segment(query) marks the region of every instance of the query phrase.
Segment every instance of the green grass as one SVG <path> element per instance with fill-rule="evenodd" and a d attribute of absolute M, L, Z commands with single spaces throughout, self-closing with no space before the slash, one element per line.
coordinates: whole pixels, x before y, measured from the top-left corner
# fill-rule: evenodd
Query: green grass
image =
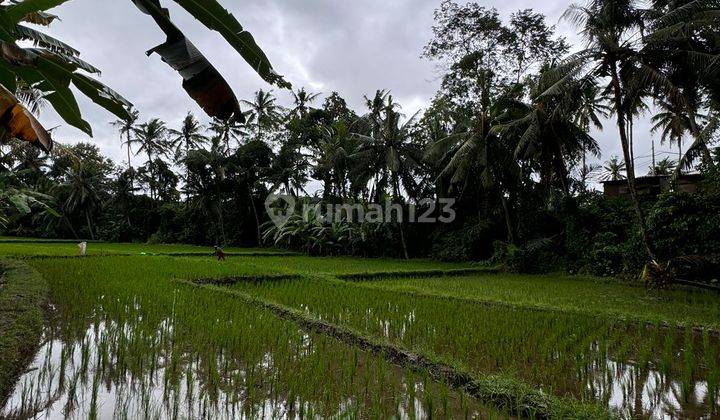
<path fill-rule="evenodd" d="M 419 259 L 414 260 L 376 259 L 368 259 L 348 257 L 324 257 L 292 256 L 290 257 L 272 257 L 248 258 L 248 261 L 260 264 L 268 269 L 277 270 L 287 273 L 316 274 L 320 273 L 333 274 L 368 273 L 404 271 L 446 270 L 477 267 L 473 264 L 445 263 Z"/>
<path fill-rule="evenodd" d="M 25 237 L 5 236 L 0 236 L 0 243 L 21 243 L 25 242 L 44 243 L 54 243 L 58 244 L 63 243 L 75 243 L 80 242 L 80 240 L 62 239 L 56 239 L 34 238 Z M 96 242 L 95 240 L 91 242 Z"/>
<path fill-rule="evenodd" d="M 265 308 L 247 304 L 255 300 L 315 320 L 383 346 L 405 350 L 472 376 L 475 384 L 500 399 L 522 400 L 523 395 L 548 394 L 566 401 L 578 401 L 578 415 L 587 402 L 619 407 L 625 417 L 689 414 L 705 415 L 717 411 L 720 400 L 720 312 L 718 295 L 700 291 L 647 292 L 642 288 L 610 280 L 562 276 L 529 276 L 502 274 L 475 274 L 456 277 L 458 270 L 483 268 L 479 265 L 379 259 L 254 255 L 255 250 L 238 250 L 246 254 L 219 263 L 210 256 L 179 256 L 159 255 L 204 252 L 204 248 L 180 246 L 90 244 L 91 258 L 52 258 L 77 254 L 76 244 L 0 243 L 0 253 L 27 258 L 44 252 L 47 258 L 27 260 L 50 282 L 50 300 L 58 307 L 50 332 L 66 346 L 89 353 L 84 371 L 74 373 L 87 388 L 96 380 L 122 390 L 122 379 L 108 366 L 117 364 L 155 394 L 178 393 L 181 401 L 188 390 L 167 385 L 192 377 L 212 405 L 227 397 L 246 409 L 248 399 L 234 393 L 257 389 L 247 416 L 266 402 L 276 408 L 278 401 L 292 396 L 297 408 L 326 416 L 355 414 L 340 409 L 344 400 L 363 417 L 386 417 L 410 408 L 408 394 L 421 373 L 399 370 L 381 356 L 359 350 L 364 346 L 337 342 L 326 334 L 300 329 L 301 323 L 276 318 Z M 219 289 L 240 294 L 224 296 L 178 285 L 171 280 L 224 279 L 239 278 L 242 282 Z M 464 395 L 425 377 L 435 396 L 451 395 L 444 404 L 454 417 L 461 416 Z M 260 354 L 288 360 L 279 371 L 261 367 Z M 242 371 L 241 366 L 258 368 L 251 383 L 228 373 Z M 43 380 L 37 379 L 22 393 L 30 403 Z M 446 277 L 404 278 L 410 273 L 454 273 Z M 414 408 L 436 410 L 439 401 L 424 401 L 420 398 Z M 164 364 L 175 356 L 184 372 L 168 371 Z M 358 274 L 368 275 L 373 281 L 343 281 L 338 278 Z M 321 343 L 311 355 L 302 352 L 306 342 Z M 653 402 L 652 410 L 632 404 L 639 398 Z M 370 366 L 360 382 L 353 369 Z M 227 372 L 217 375 L 215 362 L 225 363 Z M 151 368 L 156 377 L 146 375 L 147 365 L 162 364 L 160 369 Z M 108 325 L 113 326 L 110 336 L 97 337 Z M 120 409 L 138 415 L 134 403 Z M 713 328 L 697 334 L 691 326 L 703 326 Z M 169 382 L 157 390 L 158 374 Z M 327 377 L 334 384 L 326 390 L 320 385 Z M 478 410 L 497 415 L 493 410 L 475 406 Z M 382 402 L 371 399 L 382 394 Z"/>
<path fill-rule="evenodd" d="M 687 392 L 704 383 L 708 384 L 711 398 L 717 398 L 720 388 L 720 361 L 716 350 L 720 345 L 718 338 L 663 328 L 630 325 L 621 321 L 583 314 L 532 310 L 513 306 L 488 304 L 401 293 L 323 278 L 309 278 L 295 281 L 252 283 L 238 283 L 230 288 L 302 311 L 330 323 L 344 326 L 378 340 L 383 340 L 480 376 L 492 374 L 508 375 L 559 396 L 572 395 L 584 401 L 604 401 L 617 396 L 615 392 L 621 385 L 629 390 L 642 392 L 645 382 L 626 383 L 615 376 L 619 366 L 632 365 L 640 377 L 659 375 Z"/>
<path fill-rule="evenodd" d="M 159 245 L 137 244 L 90 243 L 87 248 L 88 255 L 110 255 L 119 254 L 126 255 L 159 254 L 193 253 L 211 255 L 213 254 L 213 248 L 187 245 Z M 0 242 L 0 255 L 19 257 L 28 257 L 49 256 L 53 257 L 66 256 L 75 256 L 79 255 L 78 243 L 48 243 L 31 241 L 23 242 L 17 241 Z M 278 250 L 259 248 L 237 248 L 231 247 L 224 250 L 229 254 L 270 253 L 283 252 Z"/>
<path fill-rule="evenodd" d="M 526 307 L 534 307 L 595 314 L 601 314 L 617 318 L 638 320 L 656 323 L 664 322 L 684 326 L 688 325 L 720 330 L 720 295 L 710 292 L 694 290 L 649 291 L 639 285 L 624 284 L 614 280 L 560 275 L 539 276 L 504 274 L 486 274 L 463 277 L 453 277 L 422 279 L 391 279 L 364 283 L 363 286 L 414 293 L 509 304 Z"/>
<path fill-rule="evenodd" d="M 15 261 L 0 259 L 0 407 L 11 390 L 13 383 L 26 364 L 32 357 L 41 335 L 43 323 L 43 312 L 48 290 L 48 286 L 44 279 L 35 271 L 23 264 Z"/>
<path fill-rule="evenodd" d="M 103 258 L 34 260 L 30 262 L 47 279 L 50 286 L 49 299 L 56 306 L 45 333 L 50 343 L 36 358 L 37 368 L 21 379 L 11 404 L 1 416 L 18 414 L 22 417 L 47 403 L 45 395 L 58 396 L 58 400 L 43 412 L 53 417 L 72 401 L 70 413 L 87 413 L 91 417 L 213 417 L 228 416 L 261 417 L 273 412 L 276 416 L 386 418 L 412 412 L 421 417 L 462 417 L 503 418 L 504 414 L 482 406 L 468 396 L 445 385 L 428 379 L 428 374 L 397 368 L 382 357 L 337 341 L 328 336 L 302 330 L 295 324 L 226 296 L 194 290 L 170 281 L 176 277 L 214 277 L 232 272 L 239 275 L 268 271 L 251 265 L 225 264 L 193 258 L 146 257 L 107 257 Z M 107 401 L 101 398 L 109 391 L 115 396 Z"/>

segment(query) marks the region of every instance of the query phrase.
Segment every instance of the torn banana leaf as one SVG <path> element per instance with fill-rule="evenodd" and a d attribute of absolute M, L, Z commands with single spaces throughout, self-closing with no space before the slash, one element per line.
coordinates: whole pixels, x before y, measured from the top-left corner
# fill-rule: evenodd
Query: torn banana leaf
<path fill-rule="evenodd" d="M 59 20 L 59 16 L 45 12 L 34 12 L 25 16 L 23 21 L 34 24 L 43 26 L 47 26 L 51 25 L 54 20 Z"/>
<path fill-rule="evenodd" d="M 148 55 L 156 53 L 183 77 L 183 87 L 210 117 L 226 120 L 233 118 L 242 121 L 244 117 L 240 109 L 238 100 L 228 83 L 211 63 L 207 59 L 185 36 L 171 21 L 167 9 L 163 9 L 158 0 L 131 0 L 144 13 L 150 15 L 165 34 L 167 38 L 166 42 L 148 51 Z"/>
<path fill-rule="evenodd" d="M 57 52 L 46 49 L 26 48 L 25 50 L 36 54 L 40 56 L 48 56 L 50 52 L 54 56 L 61 58 L 64 61 L 72 65 L 77 68 L 81 69 L 89 73 L 101 75 L 101 71 L 96 67 L 77 57 L 60 52 Z"/>
<path fill-rule="evenodd" d="M 257 44 L 252 34 L 245 30 L 235 17 L 216 0 L 173 0 L 208 28 L 217 32 L 229 43 L 264 80 L 281 88 L 291 88 L 290 84 L 281 76 L 275 72 L 267 56 Z"/>
<path fill-rule="evenodd" d="M 80 68 L 89 70 L 87 66 L 81 66 L 78 58 L 41 49 L 24 49 L 12 44 L 0 42 L 0 68 L 4 67 L 30 85 L 36 85 L 38 89 L 48 93 L 45 97 L 64 121 L 92 136 L 92 130 L 89 124 L 83 119 L 75 97 L 69 87 L 71 82 L 82 92 L 97 104 L 111 112 L 120 118 L 127 118 L 128 114 L 126 107 L 130 106 L 129 102 L 107 87 L 95 80 L 76 72 Z"/>
<path fill-rule="evenodd" d="M 16 26 L 17 39 L 30 41 L 36 46 L 46 48 L 51 51 L 73 56 L 79 56 L 80 52 L 63 42 L 53 37 L 31 28 L 21 25 Z"/>
<path fill-rule="evenodd" d="M 71 78 L 73 85 L 96 104 L 107 110 L 123 120 L 127 120 L 130 116 L 128 109 L 132 108 L 132 104 L 115 91 L 98 81 L 81 73 L 72 73 Z"/>
<path fill-rule="evenodd" d="M 16 24 L 24 20 L 32 22 L 32 20 L 42 21 L 43 19 L 48 20 L 46 12 L 47 10 L 58 6 L 70 0 L 25 0 L 18 2 L 14 2 L 5 8 L 5 15 L 8 20 L 13 23 Z M 50 23 L 57 17 L 48 18 Z"/>
<path fill-rule="evenodd" d="M 35 118 L 20 102 L 13 94 L 4 87 L 0 85 L 0 143 L 3 143 L 10 139 L 16 138 L 22 141 L 28 142 L 48 152 L 52 150 L 53 143 L 49 134 L 39 122 Z"/>

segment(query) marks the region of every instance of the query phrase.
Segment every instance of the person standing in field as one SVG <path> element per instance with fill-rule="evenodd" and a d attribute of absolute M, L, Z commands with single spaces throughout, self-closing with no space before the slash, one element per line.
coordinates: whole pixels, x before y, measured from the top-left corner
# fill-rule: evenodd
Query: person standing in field
<path fill-rule="evenodd" d="M 220 261 L 226 261 L 226 255 L 221 247 L 217 246 L 215 246 L 215 254 L 219 262 Z"/>

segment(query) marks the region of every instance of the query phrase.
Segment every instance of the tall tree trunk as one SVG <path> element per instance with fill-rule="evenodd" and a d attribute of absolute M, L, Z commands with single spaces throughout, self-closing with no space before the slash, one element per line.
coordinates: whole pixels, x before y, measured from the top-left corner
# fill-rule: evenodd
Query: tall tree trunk
<path fill-rule="evenodd" d="M 132 165 L 131 160 L 131 143 L 130 130 L 128 130 L 127 135 L 127 149 L 128 165 L 128 169 L 130 172 L 130 176 L 131 190 L 134 189 L 134 178 Z"/>
<path fill-rule="evenodd" d="M 80 239 L 79 236 L 73 226 L 69 219 L 64 215 L 63 214 L 62 218 L 66 223 L 70 229 L 75 239 Z"/>
<path fill-rule="evenodd" d="M 514 233 L 514 229 L 512 224 L 512 220 L 510 212 L 509 205 L 508 201 L 501 189 L 500 193 L 506 226 L 509 244 L 515 245 L 516 241 Z"/>
<path fill-rule="evenodd" d="M 582 180 L 583 190 L 587 191 L 587 179 L 588 175 L 587 158 L 587 145 L 585 140 L 583 140 L 583 146 L 582 167 Z"/>
<path fill-rule="evenodd" d="M 680 136 L 678 139 L 678 162 L 679 164 L 682 159 L 682 139 Z"/>
<path fill-rule="evenodd" d="M 257 240 L 258 246 L 262 245 L 262 236 L 260 222 L 258 213 L 254 198 L 250 186 L 248 186 L 247 189 L 248 194 L 252 209 L 255 221 L 256 227 Z"/>
<path fill-rule="evenodd" d="M 88 229 L 90 234 L 91 240 L 95 240 L 95 237 L 93 229 L 93 225 L 91 219 L 90 214 L 88 210 L 85 210 L 86 221 Z"/>
<path fill-rule="evenodd" d="M 219 227 L 220 225 L 222 244 L 223 246 L 227 245 L 227 241 L 224 224 L 224 218 L 222 212 L 222 206 L 218 203 L 217 202 L 214 206 L 218 219 Z"/>
<path fill-rule="evenodd" d="M 154 185 L 154 164 L 152 158 L 152 152 L 148 149 L 147 153 L 148 159 L 148 168 L 150 172 L 150 178 L 151 178 L 149 183 L 150 191 L 151 198 L 154 200 L 155 198 Z"/>
<path fill-rule="evenodd" d="M 627 172 L 627 179 L 633 206 L 635 212 L 643 243 L 646 252 L 651 261 L 656 262 L 655 254 L 652 247 L 648 233 L 643 212 L 638 197 L 636 185 L 634 162 L 632 158 L 629 140 L 627 134 L 626 118 L 623 106 L 622 88 L 617 71 L 617 63 L 611 62 L 611 77 L 615 103 L 619 133 Z"/>
<path fill-rule="evenodd" d="M 704 159 L 704 163 L 714 168 L 715 166 L 710 151 L 707 146 L 707 142 L 702 139 L 702 131 L 697 124 L 695 112 L 688 108 L 688 112 L 689 122 L 690 126 L 692 135 L 695 141 L 698 145 L 700 149 Z M 696 144 L 693 144 L 692 148 L 696 146 Z"/>
<path fill-rule="evenodd" d="M 633 169 L 634 167 L 635 162 L 634 145 L 634 132 L 633 125 L 634 127 L 633 116 L 631 115 L 627 117 L 628 126 L 627 131 L 628 129 L 628 134 L 630 149 L 630 156 L 632 160 L 633 164 Z"/>
<path fill-rule="evenodd" d="M 404 217 L 401 211 L 399 223 L 399 228 L 402 248 L 405 260 L 409 260 L 409 255 L 406 242 L 404 230 Z M 395 192 L 396 199 L 401 202 L 400 198 L 400 194 L 399 181 L 395 175 L 393 181 Z"/>
<path fill-rule="evenodd" d="M 401 222 L 400 221 L 399 228 L 401 240 L 401 244 L 403 249 L 404 258 L 409 261 L 409 256 L 406 241 L 404 232 L 403 223 Z"/>

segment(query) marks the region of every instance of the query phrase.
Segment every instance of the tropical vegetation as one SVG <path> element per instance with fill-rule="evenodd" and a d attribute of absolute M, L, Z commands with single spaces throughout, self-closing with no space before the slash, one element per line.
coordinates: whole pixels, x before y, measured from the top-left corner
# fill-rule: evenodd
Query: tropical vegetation
<path fill-rule="evenodd" d="M 720 313 L 717 298 L 720 257 L 720 147 L 718 143 L 720 6 L 717 0 L 591 0 L 568 7 L 563 23 L 576 26 L 583 43 L 571 44 L 541 14 L 527 8 L 507 16 L 474 2 L 440 1 L 422 57 L 440 69 L 439 88 L 426 108 L 413 113 L 384 85 L 357 98 L 293 87 L 277 74 L 250 34 L 215 0 L 174 0 L 178 6 L 224 38 L 270 86 L 238 99 L 218 71 L 173 22 L 163 0 L 131 0 L 168 38 L 152 50 L 183 77 L 183 87 L 202 110 L 172 116 L 147 114 L 95 79 L 99 72 L 73 48 L 40 30 L 58 19 L 48 11 L 68 0 L 0 0 L 0 418 L 189 418 L 716 418 L 720 409 Z M 91 134 L 73 95 L 78 91 L 107 110 L 119 161 L 106 157 L 95 142 L 56 136 L 39 123 L 50 107 L 69 125 Z M 600 131 L 610 133 L 616 145 L 601 141 Z"/>
<path fill-rule="evenodd" d="M 365 109 L 352 109 L 337 91 L 323 96 L 303 88 L 292 91 L 259 90 L 253 97 L 240 101 L 228 99 L 217 113 L 189 88 L 211 120 L 190 114 L 174 128 L 155 116 L 142 116 L 113 94 L 118 118 L 113 124 L 128 155 L 126 163 L 114 164 L 89 143 L 60 146 L 48 156 L 8 135 L 1 162 L 17 191 L 26 190 L 40 195 L 1 195 L 6 220 L 6 232 L 14 235 L 213 245 L 273 245 L 314 254 L 410 257 L 427 256 L 449 260 L 489 260 L 516 271 L 563 271 L 639 277 L 661 286 L 699 261 L 716 264 L 720 249 L 716 234 L 720 226 L 707 210 L 718 208 L 717 91 L 718 38 L 717 3 L 701 1 L 651 2 L 593 0 L 568 7 L 564 21 L 577 26 L 584 44 L 572 47 L 539 13 L 524 9 L 503 20 L 495 9 L 443 0 L 436 12 L 433 33 L 422 54 L 443 69 L 440 89 L 427 109 L 407 116 L 390 91 L 381 89 L 364 97 Z M 304 203 L 316 209 L 328 204 L 413 208 L 420 213 L 439 208 L 441 199 L 452 199 L 457 217 L 451 223 L 415 224 L 402 219 L 370 223 L 350 219 L 328 221 L 302 211 Z M 7 41 L 32 38 L 41 48 L 12 50 L 40 57 L 38 63 L 62 60 L 74 63 L 73 73 L 93 70 L 68 47 L 22 29 L 21 20 L 50 24 L 55 18 L 25 2 L 3 5 L 4 22 L 12 24 Z M 635 152 L 641 141 L 634 123 L 648 115 L 661 141 L 678 147 L 678 156 L 654 155 L 647 174 L 669 178 L 670 189 L 658 198 L 639 194 L 636 179 L 643 174 Z M 227 32 L 237 21 L 213 3 L 204 13 L 191 2 L 176 1 L 210 28 L 221 32 L 268 82 L 287 87 L 262 55 L 248 53 L 236 33 Z M 12 65 L 14 84 L 4 84 L 29 117 L 46 103 L 56 108 L 60 91 L 43 95 L 45 87 L 22 66 Z M 271 223 L 265 204 L 270 194 L 287 194 L 296 203 L 282 224 Z M 604 158 L 595 134 L 602 129 L 616 134 L 622 154 L 599 166 L 588 162 Z M 681 174 L 691 172 L 705 175 L 701 192 L 689 195 L 672 186 Z M 595 191 L 600 181 L 626 182 L 629 197 L 606 198 Z M 152 50 L 162 55 L 183 37 L 172 25 L 161 25 L 170 37 L 167 45 Z M 154 14 L 155 1 L 140 8 L 165 24 L 168 17 Z"/>

